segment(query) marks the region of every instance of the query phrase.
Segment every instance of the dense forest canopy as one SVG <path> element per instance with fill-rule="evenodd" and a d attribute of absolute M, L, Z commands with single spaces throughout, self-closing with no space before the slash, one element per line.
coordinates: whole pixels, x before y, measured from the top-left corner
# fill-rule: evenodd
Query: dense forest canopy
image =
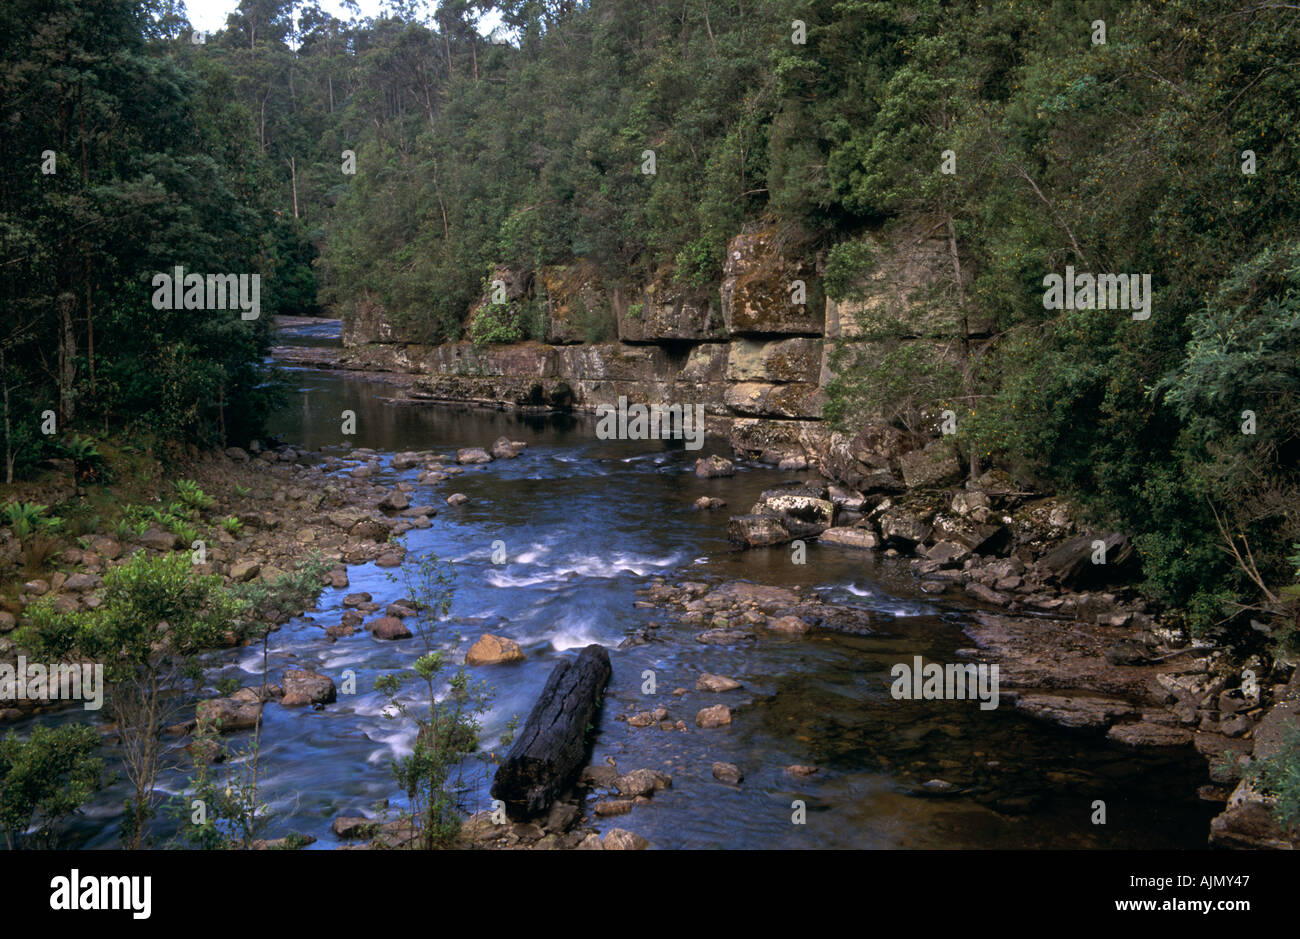
<path fill-rule="evenodd" d="M 977 465 L 997 464 L 1079 495 L 1098 521 L 1135 532 L 1152 598 L 1189 605 L 1203 624 L 1253 603 L 1276 615 L 1297 567 L 1300 366 L 1300 175 L 1295 170 L 1300 88 L 1300 9 L 1257 0 L 1112 3 L 1026 0 L 633 0 L 392 3 L 379 18 L 341 20 L 302 0 L 243 0 L 223 30 L 197 42 L 181 4 L 170 0 L 9 0 L 0 11 L 0 290 L 5 449 L 9 473 L 32 474 L 65 433 L 128 429 L 164 440 L 236 444 L 259 432 L 274 392 L 259 371 L 273 312 L 308 313 L 372 304 L 424 341 L 456 340 L 495 266 L 532 270 L 582 259 L 608 284 L 638 286 L 662 276 L 700 290 L 717 290 L 727 242 L 749 222 L 776 224 L 788 244 L 821 260 L 828 295 L 846 298 L 872 263 L 862 235 L 897 217 L 920 217 L 948 238 L 963 272 L 946 297 L 971 323 L 955 366 L 909 360 L 845 367 L 831 389 L 830 418 L 850 430 L 889 388 L 957 406 L 961 442 Z M 1072 266 L 1085 271 L 1150 273 L 1153 312 L 1146 322 L 1043 307 L 1043 276 Z M 249 322 L 227 311 L 155 310 L 149 303 L 151 276 L 179 265 L 193 271 L 261 274 L 263 316 Z M 56 412 L 58 436 L 41 433 L 45 412 Z M 656 173 L 641 173 L 645 150 L 654 150 Z"/>

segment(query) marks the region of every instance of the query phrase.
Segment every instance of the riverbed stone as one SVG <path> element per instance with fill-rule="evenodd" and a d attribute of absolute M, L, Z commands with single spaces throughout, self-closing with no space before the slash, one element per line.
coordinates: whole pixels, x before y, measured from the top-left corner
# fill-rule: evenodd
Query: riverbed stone
<path fill-rule="evenodd" d="M 492 461 L 493 457 L 485 450 L 481 448 L 462 448 L 456 452 L 456 463 L 463 465 L 471 465 L 488 463 Z"/>
<path fill-rule="evenodd" d="M 334 681 L 329 677 L 308 669 L 293 669 L 285 672 L 282 682 L 284 695 L 280 702 L 283 707 L 292 707 L 333 703 L 338 698 Z"/>
<path fill-rule="evenodd" d="M 643 850 L 649 847 L 649 842 L 643 837 L 632 832 L 616 828 L 608 831 L 600 843 L 603 850 Z"/>
<path fill-rule="evenodd" d="M 729 677 L 705 672 L 697 679 L 695 687 L 697 691 L 713 692 L 718 693 L 739 689 L 743 687 L 741 682 Z"/>
<path fill-rule="evenodd" d="M 517 642 L 508 638 L 485 633 L 471 647 L 466 655 L 465 664 L 474 666 L 481 665 L 508 664 L 525 660 L 525 655 Z"/>
<path fill-rule="evenodd" d="M 727 705 L 720 704 L 701 709 L 696 716 L 696 726 L 707 729 L 729 725 L 732 719 L 731 710 Z"/>
<path fill-rule="evenodd" d="M 373 636 L 378 639 L 392 641 L 410 638 L 413 634 L 402 621 L 394 617 L 385 616 L 372 621 L 369 628 Z"/>
<path fill-rule="evenodd" d="M 735 474 L 735 467 L 733 462 L 721 456 L 715 454 L 707 457 L 697 459 L 695 463 L 695 474 L 702 478 L 730 477 Z"/>
<path fill-rule="evenodd" d="M 712 773 L 715 779 L 731 785 L 738 785 L 744 778 L 743 773 L 737 765 L 732 763 L 718 761 L 713 763 L 712 768 Z"/>

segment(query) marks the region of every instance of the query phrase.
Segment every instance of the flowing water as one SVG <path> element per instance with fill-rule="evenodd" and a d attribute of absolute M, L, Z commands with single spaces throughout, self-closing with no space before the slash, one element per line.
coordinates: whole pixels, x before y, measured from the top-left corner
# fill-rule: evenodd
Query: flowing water
<path fill-rule="evenodd" d="M 415 480 L 419 470 L 396 472 L 388 465 L 394 451 L 486 446 L 502 434 L 529 443 L 519 459 L 494 461 L 434 486 L 415 486 L 411 503 L 440 506 L 431 528 L 407 533 L 408 565 L 427 551 L 454 562 L 455 600 L 441 640 L 452 651 L 488 631 L 515 639 L 527 654 L 523 664 L 472 669 L 494 689 L 481 738 L 489 748 L 514 714 L 523 722 L 555 663 L 593 641 L 608 647 L 614 672 L 596 731 L 592 763 L 613 759 L 622 772 L 644 766 L 670 773 L 673 785 L 625 816 L 595 821 L 597 827 L 636 830 L 656 847 L 1203 848 L 1213 808 L 1195 798 L 1205 762 L 1190 751 L 1140 751 L 1029 721 L 1007 705 L 983 712 L 976 701 L 899 701 L 890 697 L 890 667 L 919 655 L 936 662 L 961 662 L 963 606 L 919 593 L 905 561 L 809 542 L 806 565 L 792 564 L 787 548 L 738 552 L 725 540 L 726 511 L 743 511 L 763 489 L 799 476 L 744 462 L 733 479 L 701 480 L 692 473 L 695 457 L 729 449 L 713 437 L 696 453 L 669 442 L 600 442 L 592 419 L 395 402 L 389 386 L 336 372 L 289 370 L 291 396 L 271 428 L 284 442 L 341 453 L 369 446 L 384 456 L 383 484 Z M 263 791 L 276 815 L 269 836 L 295 831 L 317 836 L 316 849 L 338 846 L 330 824 L 337 815 L 373 814 L 376 803 L 402 804 L 388 764 L 413 746 L 412 727 L 387 718 L 373 679 L 412 664 L 419 642 L 379 642 L 364 631 L 329 643 L 322 628 L 338 622 L 344 594 L 366 590 L 383 606 L 405 592 L 394 572 L 365 565 L 349 567 L 349 589 L 326 589 L 316 610 L 271 634 L 271 681 L 289 667 L 307 667 L 335 677 L 353 669 L 357 691 L 320 710 L 266 707 L 262 740 Z M 660 575 L 676 583 L 706 575 L 777 585 L 803 585 L 823 598 L 872 612 L 878 628 L 870 637 L 815 633 L 798 641 L 764 637 L 736 648 L 700 644 L 670 611 L 634 608 L 635 592 Z M 73 833 L 86 847 L 113 846 L 124 787 L 120 784 L 97 798 Z M 261 682 L 261 649 L 252 647 L 212 654 L 207 678 Z M 490 765 L 470 759 L 461 795 L 468 810 L 489 808 Z M 688 732 L 633 728 L 615 717 L 660 705 L 688 724 Z M 745 684 L 738 692 L 673 696 L 706 671 L 733 676 Z M 693 726 L 697 709 L 721 701 L 734 708 L 731 726 L 704 731 Z M 291 343 L 331 343 L 329 326 L 312 326 L 285 337 Z M 737 763 L 745 777 L 737 787 L 713 779 L 712 763 Z M 701 495 L 718 495 L 730 504 L 724 512 L 694 512 L 690 504 Z M 651 623 L 662 624 L 648 644 L 619 648 L 628 634 Z M 356 437 L 340 437 L 341 411 L 357 413 Z M 796 762 L 821 768 L 808 779 L 789 776 L 783 768 Z M 167 793 L 182 792 L 187 772 L 175 771 L 163 781 Z M 641 694 L 645 670 L 654 670 L 658 695 Z M 806 804 L 806 825 L 791 824 L 795 799 Z M 1106 825 L 1092 824 L 1095 800 L 1106 802 Z M 470 498 L 457 508 L 442 503 L 453 490 Z M 506 563 L 493 563 L 494 542 L 504 543 Z M 922 786 L 935 778 L 953 786 L 942 793 Z M 238 750 L 247 734 L 226 739 Z"/>

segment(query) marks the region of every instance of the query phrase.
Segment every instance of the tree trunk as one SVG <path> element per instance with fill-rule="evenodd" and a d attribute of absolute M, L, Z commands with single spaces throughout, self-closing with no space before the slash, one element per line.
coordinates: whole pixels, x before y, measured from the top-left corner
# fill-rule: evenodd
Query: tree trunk
<path fill-rule="evenodd" d="M 587 758 L 587 731 L 593 723 L 612 670 L 605 647 L 593 644 L 586 647 L 576 659 L 563 661 L 553 670 L 516 743 L 496 773 L 491 790 L 492 797 L 503 801 L 510 816 L 518 820 L 546 813 L 554 801 L 574 784 Z"/>

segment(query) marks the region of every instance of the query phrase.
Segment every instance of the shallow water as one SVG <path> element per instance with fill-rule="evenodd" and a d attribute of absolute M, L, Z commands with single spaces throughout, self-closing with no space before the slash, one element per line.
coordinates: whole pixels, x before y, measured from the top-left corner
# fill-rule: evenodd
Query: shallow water
<path fill-rule="evenodd" d="M 490 747 L 514 714 L 524 720 L 555 663 L 593 641 L 609 647 L 614 672 L 594 738 L 593 764 L 613 758 L 622 771 L 648 766 L 671 774 L 672 786 L 628 815 L 596 821 L 598 829 L 631 828 L 657 847 L 1009 848 L 1014 847 L 1203 848 L 1213 808 L 1195 798 L 1205 762 L 1189 751 L 1144 752 L 1032 722 L 1007 705 L 983 712 L 976 701 L 896 701 L 889 695 L 891 665 L 921 655 L 935 662 L 961 662 L 963 606 L 920 594 L 905 562 L 810 542 L 805 565 L 793 565 L 788 548 L 738 552 L 724 538 L 727 512 L 745 510 L 765 487 L 803 476 L 745 463 L 732 479 L 702 480 L 692 474 L 695 457 L 729 449 L 713 437 L 696 453 L 666 442 L 599 442 L 587 417 L 529 416 L 485 409 L 390 403 L 390 387 L 339 373 L 291 370 L 291 398 L 271 429 L 284 441 L 314 448 L 372 447 L 384 453 L 383 483 L 414 481 L 419 471 L 392 472 L 388 458 L 398 450 L 486 446 L 502 434 L 530 444 L 519 459 L 496 461 L 434 486 L 416 486 L 411 502 L 440 506 L 431 528 L 407 533 L 408 565 L 428 551 L 453 562 L 457 582 L 452 614 L 438 635 L 443 648 L 461 651 L 484 631 L 518 640 L 528 659 L 519 665 L 473 669 L 495 692 L 480 738 Z M 336 815 L 372 814 L 383 799 L 401 804 L 388 762 L 411 749 L 414 728 L 387 718 L 373 679 L 409 665 L 420 652 L 419 641 L 381 642 L 364 632 L 329 643 L 322 628 L 338 622 L 344 594 L 367 590 L 381 606 L 404 594 L 399 572 L 366 565 L 349 567 L 350 587 L 325 590 L 315 611 L 271 634 L 270 681 L 289 667 L 310 667 L 335 678 L 353 669 L 357 691 L 320 710 L 266 707 L 262 739 L 263 794 L 276 814 L 266 836 L 296 831 L 317 836 L 316 849 L 338 845 L 329 827 Z M 767 638 L 735 648 L 703 645 L 667 610 L 634 609 L 635 591 L 661 575 L 676 583 L 706 575 L 806 588 L 873 613 L 878 630 L 868 637 L 818 633 L 799 640 Z M 74 832 L 85 846 L 115 846 L 122 785 L 99 796 Z M 261 682 L 261 649 L 248 648 L 212 654 L 208 680 L 237 675 L 245 685 Z M 689 725 L 688 733 L 631 727 L 615 718 L 660 705 Z M 465 767 L 464 808 L 487 809 L 491 766 L 473 759 Z M 731 726 L 703 731 L 693 726 L 696 710 L 721 701 L 734 708 Z M 695 678 L 704 671 L 734 676 L 744 689 L 719 695 L 694 692 Z M 738 764 L 746 778 L 736 787 L 712 778 L 714 760 Z M 628 634 L 654 621 L 661 624 L 655 642 L 619 649 Z M 712 494 L 730 503 L 723 512 L 693 512 L 691 502 Z M 338 430 L 345 408 L 357 413 L 357 436 L 344 439 Z M 817 765 L 818 774 L 798 780 L 783 771 L 792 763 Z M 163 781 L 167 792 L 181 792 L 188 772 L 174 770 Z M 921 785 L 936 778 L 954 786 L 952 794 L 932 794 Z M 658 695 L 641 694 L 643 671 L 654 670 Z M 806 825 L 791 824 L 794 800 L 806 804 Z M 1107 824 L 1093 825 L 1094 800 L 1106 802 Z M 442 503 L 455 490 L 471 500 L 455 508 Z M 505 543 L 506 564 L 491 561 L 496 541 Z M 320 326 L 299 342 L 321 341 Z M 248 735 L 225 738 L 238 750 Z"/>

